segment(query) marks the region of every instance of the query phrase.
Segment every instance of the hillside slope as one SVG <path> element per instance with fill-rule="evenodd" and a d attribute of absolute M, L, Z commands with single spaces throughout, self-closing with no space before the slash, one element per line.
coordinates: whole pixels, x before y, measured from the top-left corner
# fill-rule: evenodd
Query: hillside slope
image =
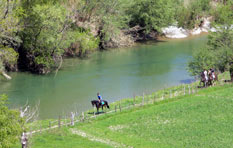
<path fill-rule="evenodd" d="M 80 123 L 71 128 L 67 127 L 61 129 L 47 132 L 34 136 L 32 142 L 32 148 L 47 147 L 60 147 L 64 148 L 79 147 L 146 147 L 224 147 L 232 147 L 233 125 L 233 84 L 226 84 L 223 86 L 218 86 L 204 89 L 195 94 L 174 98 L 168 101 L 163 101 L 155 104 L 133 109 L 112 115 L 105 115 L 84 123 Z"/>

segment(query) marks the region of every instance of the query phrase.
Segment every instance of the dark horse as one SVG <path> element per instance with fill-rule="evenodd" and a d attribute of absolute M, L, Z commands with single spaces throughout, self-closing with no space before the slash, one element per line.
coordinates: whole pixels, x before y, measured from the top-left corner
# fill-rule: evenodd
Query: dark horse
<path fill-rule="evenodd" d="M 109 109 L 110 108 L 107 101 L 103 100 L 104 104 L 100 103 L 99 100 L 92 100 L 91 103 L 93 107 L 96 106 L 97 110 L 97 112 L 99 112 L 99 108 L 102 107 L 102 111 L 103 111 L 103 107 L 107 108 L 106 107 Z"/>
<path fill-rule="evenodd" d="M 208 82 L 209 87 L 210 86 L 214 85 L 217 80 L 218 82 L 218 75 L 214 72 L 212 72 L 208 74 L 209 79 Z M 214 76 L 213 77 L 213 75 L 214 75 Z"/>

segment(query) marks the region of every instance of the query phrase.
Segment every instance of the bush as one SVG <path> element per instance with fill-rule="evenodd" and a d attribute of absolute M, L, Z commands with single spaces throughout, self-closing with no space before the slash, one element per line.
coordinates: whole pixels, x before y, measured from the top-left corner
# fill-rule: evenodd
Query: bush
<path fill-rule="evenodd" d="M 1 46 L 0 47 L 0 71 L 6 70 L 4 69 L 6 68 L 8 70 L 14 70 L 16 67 L 17 62 L 18 58 L 18 53 L 12 48 Z"/>
<path fill-rule="evenodd" d="M 19 117 L 19 112 L 15 110 L 9 110 L 7 106 L 7 96 L 5 95 L 1 95 L 0 98 L 0 148 L 9 148 L 13 145 L 18 141 L 20 136 L 22 132 L 23 119 Z"/>
<path fill-rule="evenodd" d="M 145 28 L 146 32 L 149 32 L 153 30 L 160 32 L 162 27 L 165 27 L 173 23 L 174 21 L 174 14 L 175 10 L 174 5 L 174 1 L 172 0 L 135 0 L 135 3 L 129 9 L 128 14 L 130 17 L 130 26 L 133 27 L 138 25 L 144 28 Z"/>
<path fill-rule="evenodd" d="M 61 57 L 64 52 L 64 49 L 69 47 L 71 43 L 72 39 L 70 27 L 71 23 L 72 25 L 71 19 L 69 16 L 69 11 L 63 6 L 59 4 L 43 4 L 37 5 L 28 8 L 27 12 L 27 16 L 24 18 L 24 22 L 27 27 L 21 32 L 21 37 L 23 41 L 23 50 L 27 52 L 21 52 L 28 55 L 23 58 L 28 58 L 28 65 L 29 69 L 35 72 L 43 74 L 47 73 L 54 69 L 58 67 L 57 64 L 57 57 Z"/>
<path fill-rule="evenodd" d="M 181 27 L 189 29 L 192 29 L 196 27 L 196 26 L 201 24 L 201 18 L 207 15 L 208 15 L 209 11 L 211 7 L 210 6 L 210 0 L 194 0 L 196 1 L 192 1 L 186 6 L 181 5 L 177 10 L 176 15 L 176 19 L 178 23 L 178 26 Z"/>

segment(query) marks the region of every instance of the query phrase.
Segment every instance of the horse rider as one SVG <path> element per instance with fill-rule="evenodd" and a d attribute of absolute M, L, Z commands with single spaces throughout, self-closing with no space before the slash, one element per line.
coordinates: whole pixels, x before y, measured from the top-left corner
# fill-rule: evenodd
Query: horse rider
<path fill-rule="evenodd" d="M 100 94 L 98 93 L 97 92 L 97 96 L 100 104 L 103 105 L 104 103 L 104 102 Z"/>
<path fill-rule="evenodd" d="M 208 82 L 208 73 L 206 69 L 204 71 L 205 81 Z"/>
<path fill-rule="evenodd" d="M 215 79 L 215 73 L 214 69 L 210 69 L 211 71 L 212 77 L 214 81 Z"/>

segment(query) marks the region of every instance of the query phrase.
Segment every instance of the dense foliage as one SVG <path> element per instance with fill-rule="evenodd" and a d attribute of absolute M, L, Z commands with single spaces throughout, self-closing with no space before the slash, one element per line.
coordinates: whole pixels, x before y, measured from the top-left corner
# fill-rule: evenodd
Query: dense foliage
<path fill-rule="evenodd" d="M 215 26 L 217 29 L 217 31 L 210 34 L 208 40 L 207 46 L 205 48 L 198 50 L 194 53 L 193 60 L 189 62 L 189 70 L 193 75 L 197 75 L 204 69 L 214 68 L 221 71 L 226 71 L 230 70 L 232 76 L 232 70 L 231 70 L 233 63 L 233 32 L 232 28 L 233 20 L 232 2 L 227 2 L 227 3 L 220 5 L 218 9 L 217 8 L 218 12 L 216 12 L 215 21 Z M 233 81 L 233 76 L 232 79 Z"/>
<path fill-rule="evenodd" d="M 18 57 L 18 53 L 12 48 L 6 47 L 0 45 L 0 72 L 5 70 L 5 66 L 8 70 L 14 70 L 14 69 L 16 66 Z"/>
<path fill-rule="evenodd" d="M 20 119 L 19 112 L 14 110 L 9 110 L 7 106 L 7 96 L 3 95 L 1 96 L 0 97 L 0 148 L 9 148 L 19 140 L 22 129 L 23 121 L 21 117 Z"/>
<path fill-rule="evenodd" d="M 211 7 L 210 2 L 212 0 L 191 0 L 186 6 L 180 5 L 176 12 L 176 16 L 175 16 L 178 23 L 178 26 L 183 27 L 188 29 L 192 29 L 196 27 L 198 26 L 196 25 L 200 25 L 203 18 L 204 17 L 208 16 Z"/>
<path fill-rule="evenodd" d="M 145 28 L 147 32 L 151 32 L 149 31 L 154 30 L 160 31 L 161 27 L 165 27 L 174 22 L 174 8 L 175 10 L 174 3 L 176 1 L 172 0 L 155 0 L 157 1 L 151 0 L 135 0 L 135 1 L 128 11 L 128 13 L 130 16 L 130 25 L 133 26 L 139 25 L 140 26 Z"/>
<path fill-rule="evenodd" d="M 89 53 L 97 49 L 105 49 L 107 48 L 131 45 L 134 41 L 147 38 L 151 33 L 154 39 L 161 32 L 161 28 L 174 24 L 179 25 L 177 26 L 191 29 L 200 25 L 203 18 L 212 15 L 214 22 L 219 24 L 223 23 L 232 24 L 232 19 L 228 18 L 232 16 L 232 1 L 228 0 L 221 1 L 203 0 L 125 0 L 116 0 L 112 1 L 108 0 L 37 0 L 30 1 L 26 0 L 0 0 L 0 47 L 2 51 L 0 53 L 0 66 L 1 70 L 14 70 L 18 67 L 19 69 L 42 74 L 48 73 L 60 67 L 63 56 L 73 56 L 84 57 Z"/>
<path fill-rule="evenodd" d="M 51 69 L 56 66 L 56 58 L 61 56 L 63 53 L 65 48 L 69 47 L 71 43 L 71 30 L 69 30 L 69 27 L 71 20 L 68 13 L 64 7 L 58 4 L 54 5 L 48 5 L 50 4 L 44 5 L 36 5 L 31 9 L 29 9 L 27 15 L 24 19 L 24 25 L 29 27 L 24 28 L 21 34 L 21 37 L 23 41 L 23 50 L 26 50 L 27 54 L 29 54 L 30 61 L 32 61 L 29 66 L 34 68 L 39 73 L 47 73 Z"/>

